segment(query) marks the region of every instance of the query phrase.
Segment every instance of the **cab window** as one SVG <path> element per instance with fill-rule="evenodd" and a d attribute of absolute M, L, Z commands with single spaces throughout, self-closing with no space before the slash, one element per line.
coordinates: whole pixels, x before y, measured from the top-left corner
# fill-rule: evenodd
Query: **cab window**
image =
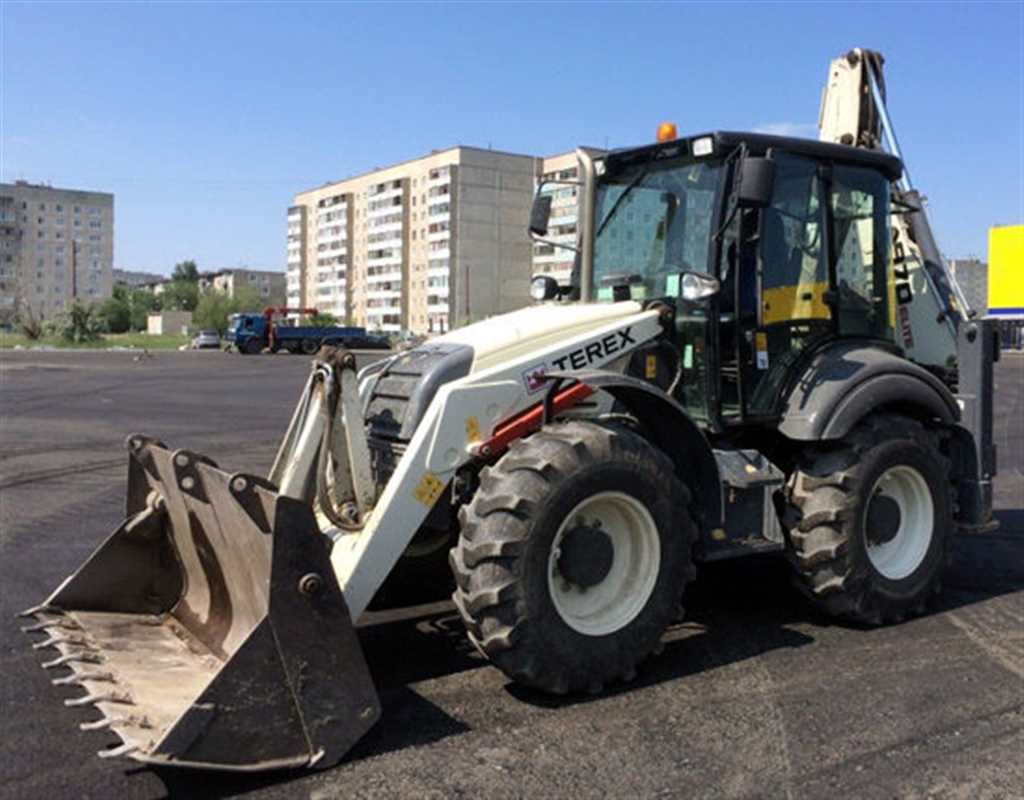
<path fill-rule="evenodd" d="M 889 214 L 889 184 L 884 176 L 873 170 L 855 167 L 835 166 L 832 171 L 830 202 L 836 272 L 839 332 L 848 335 L 860 335 L 894 339 L 894 283 L 889 255 L 890 241 Z"/>

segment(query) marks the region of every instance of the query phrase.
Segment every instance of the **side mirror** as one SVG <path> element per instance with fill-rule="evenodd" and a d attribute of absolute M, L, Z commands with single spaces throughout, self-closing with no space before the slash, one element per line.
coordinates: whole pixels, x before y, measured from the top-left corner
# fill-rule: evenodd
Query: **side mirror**
<path fill-rule="evenodd" d="M 530 214 L 529 229 L 530 233 L 537 236 L 546 236 L 548 232 L 548 224 L 551 212 L 552 198 L 551 194 L 542 194 L 538 193 L 534 199 Z"/>
<path fill-rule="evenodd" d="M 741 161 L 736 186 L 736 198 L 739 206 L 760 208 L 768 206 L 771 202 L 774 184 L 775 166 L 774 161 L 769 158 L 759 157 L 746 157 Z"/>
<path fill-rule="evenodd" d="M 538 275 L 531 280 L 530 289 L 530 294 L 532 299 L 539 302 L 556 298 L 560 296 L 561 292 L 561 288 L 555 278 L 545 275 Z"/>
<path fill-rule="evenodd" d="M 667 289 L 667 294 L 681 299 L 688 302 L 698 302 L 712 297 L 720 291 L 720 283 L 718 279 L 708 274 L 686 271 L 669 277 Z"/>

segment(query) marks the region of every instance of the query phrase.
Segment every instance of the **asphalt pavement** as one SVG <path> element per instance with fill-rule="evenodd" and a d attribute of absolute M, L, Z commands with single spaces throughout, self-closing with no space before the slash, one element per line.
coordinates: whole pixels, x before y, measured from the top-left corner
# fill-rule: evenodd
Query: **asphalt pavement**
<path fill-rule="evenodd" d="M 42 600 L 118 523 L 123 513 L 127 433 L 140 432 L 207 454 L 227 469 L 266 473 L 309 369 L 307 358 L 284 355 L 245 357 L 221 353 L 0 353 L 0 797 L 142 798 L 219 796 L 284 797 L 863 797 L 1010 798 L 1024 795 L 1024 356 L 1007 355 L 998 366 L 996 397 L 1000 471 L 996 491 L 1000 531 L 957 539 L 943 594 L 930 614 L 900 625 L 872 631 L 835 623 L 817 614 L 789 587 L 785 564 L 773 557 L 707 566 L 686 595 L 687 617 L 667 633 L 665 652 L 646 663 L 636 681 L 599 696 L 553 698 L 516 687 L 472 650 L 449 604 L 375 616 L 359 632 L 384 705 L 383 719 L 339 766 L 313 773 L 240 776 L 146 768 L 127 760 L 100 760 L 94 754 L 117 738 L 76 728 L 96 713 L 62 705 L 79 691 L 53 687 L 13 614 Z"/>

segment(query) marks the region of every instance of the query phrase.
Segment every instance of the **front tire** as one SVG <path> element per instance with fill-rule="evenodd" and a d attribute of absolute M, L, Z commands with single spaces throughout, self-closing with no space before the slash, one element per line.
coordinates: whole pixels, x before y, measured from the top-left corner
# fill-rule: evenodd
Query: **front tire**
<path fill-rule="evenodd" d="M 939 449 L 935 435 L 911 418 L 881 414 L 863 422 L 835 446 L 809 453 L 790 480 L 786 491 L 795 523 L 789 531 L 790 560 L 796 570 L 797 585 L 820 608 L 831 615 L 873 625 L 899 621 L 924 612 L 929 599 L 939 591 L 954 524 L 949 462 Z"/>
<path fill-rule="evenodd" d="M 549 425 L 527 439 L 516 441 L 494 466 L 483 470 L 474 499 L 460 510 L 460 541 L 449 557 L 457 585 L 453 598 L 475 646 L 516 683 L 559 694 L 577 690 L 599 691 L 607 682 L 634 677 L 637 665 L 657 647 L 665 627 L 680 614 L 680 600 L 686 584 L 694 575 L 691 550 L 697 532 L 689 511 L 690 497 L 667 457 L 634 432 L 621 428 L 576 421 Z"/>

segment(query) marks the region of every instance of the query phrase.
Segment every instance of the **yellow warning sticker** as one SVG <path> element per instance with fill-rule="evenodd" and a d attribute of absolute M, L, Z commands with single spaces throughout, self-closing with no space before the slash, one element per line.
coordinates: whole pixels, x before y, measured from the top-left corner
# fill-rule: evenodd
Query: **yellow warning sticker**
<path fill-rule="evenodd" d="M 426 472 L 417 485 L 413 493 L 416 500 L 431 508 L 440 496 L 444 488 L 444 484 L 432 472 Z"/>
<path fill-rule="evenodd" d="M 468 444 L 480 441 L 480 426 L 477 417 L 473 416 L 468 416 L 465 421 L 465 429 Z"/>
<path fill-rule="evenodd" d="M 653 354 L 647 354 L 645 362 L 645 377 L 648 379 L 654 379 L 657 375 L 657 356 Z"/>
<path fill-rule="evenodd" d="M 756 365 L 758 370 L 763 370 L 768 369 L 769 365 L 767 334 L 764 332 L 756 332 L 755 337 Z"/>

